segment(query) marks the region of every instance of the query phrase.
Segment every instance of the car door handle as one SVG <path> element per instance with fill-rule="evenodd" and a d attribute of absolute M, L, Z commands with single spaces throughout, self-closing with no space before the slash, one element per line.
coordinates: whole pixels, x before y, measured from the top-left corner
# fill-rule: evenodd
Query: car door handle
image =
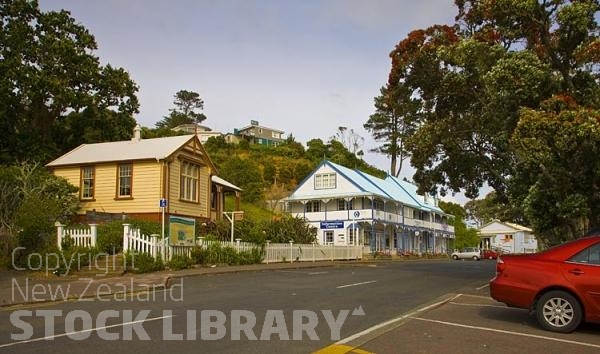
<path fill-rule="evenodd" d="M 568 272 L 573 274 L 576 275 L 580 275 L 584 274 L 584 271 L 583 271 L 579 269 L 571 269 L 573 270 L 569 270 Z"/>

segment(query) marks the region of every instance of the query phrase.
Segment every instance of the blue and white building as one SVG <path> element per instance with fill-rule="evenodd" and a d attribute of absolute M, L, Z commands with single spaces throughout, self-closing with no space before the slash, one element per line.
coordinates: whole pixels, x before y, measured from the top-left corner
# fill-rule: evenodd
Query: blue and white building
<path fill-rule="evenodd" d="M 318 229 L 317 241 L 321 244 L 348 245 L 363 245 L 370 251 L 396 251 L 400 253 L 445 253 L 449 248 L 449 240 L 454 238 L 453 216 L 445 213 L 437 206 L 437 198 L 417 194 L 417 187 L 413 184 L 389 175 L 384 179 L 379 178 L 357 170 L 353 170 L 325 160 L 306 178 L 286 200 L 288 212 L 295 216 L 305 218 L 310 224 Z"/>

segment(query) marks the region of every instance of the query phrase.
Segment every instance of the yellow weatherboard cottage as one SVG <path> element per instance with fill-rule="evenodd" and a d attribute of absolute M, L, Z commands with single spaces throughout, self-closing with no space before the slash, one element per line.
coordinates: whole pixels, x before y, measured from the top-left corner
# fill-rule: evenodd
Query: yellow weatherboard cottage
<path fill-rule="evenodd" d="M 221 218 L 224 205 L 224 194 L 228 192 L 235 193 L 239 208 L 240 188 L 216 176 L 216 169 L 196 135 L 187 135 L 150 139 L 141 139 L 139 124 L 137 125 L 132 140 L 91 144 L 84 144 L 78 147 L 46 165 L 55 175 L 65 178 L 72 184 L 79 187 L 80 211 L 81 219 L 92 221 L 120 218 L 125 216 L 159 221 L 162 213 L 159 203 L 162 198 L 167 200 L 165 214 L 193 218 L 200 222 L 213 221 Z"/>

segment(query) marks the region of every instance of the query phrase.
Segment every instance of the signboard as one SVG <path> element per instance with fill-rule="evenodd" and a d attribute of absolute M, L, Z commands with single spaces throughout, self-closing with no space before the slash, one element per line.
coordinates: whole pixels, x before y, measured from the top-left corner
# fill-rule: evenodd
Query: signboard
<path fill-rule="evenodd" d="M 169 227 L 170 243 L 174 245 L 179 244 L 190 244 L 194 243 L 195 233 L 195 219 L 176 216 L 169 216 Z"/>
<path fill-rule="evenodd" d="M 320 229 L 343 229 L 344 227 L 344 222 L 342 221 L 323 221 L 321 222 L 320 223 Z"/>
<path fill-rule="evenodd" d="M 360 217 L 360 212 L 359 211 L 355 211 L 353 215 L 354 215 L 355 219 L 356 218 Z"/>
<path fill-rule="evenodd" d="M 161 199 L 160 200 L 159 204 L 161 208 L 163 208 L 167 207 L 167 199 L 163 199 L 165 198 Z"/>

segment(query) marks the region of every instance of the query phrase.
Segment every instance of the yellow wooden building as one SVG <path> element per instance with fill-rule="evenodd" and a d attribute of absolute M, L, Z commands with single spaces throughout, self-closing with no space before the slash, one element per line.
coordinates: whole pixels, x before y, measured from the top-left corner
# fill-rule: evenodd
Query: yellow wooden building
<path fill-rule="evenodd" d="M 81 220 L 93 221 L 130 217 L 159 221 L 162 214 L 159 200 L 164 199 L 168 202 L 165 211 L 166 215 L 191 217 L 200 222 L 213 221 L 222 218 L 225 193 L 235 193 L 237 202 L 236 209 L 239 209 L 239 200 L 241 189 L 217 176 L 217 171 L 196 135 L 188 135 L 149 139 L 140 139 L 140 127 L 136 126 L 132 140 L 91 144 L 84 144 L 78 147 L 46 165 L 55 175 L 63 177 L 72 184 L 79 187 L 80 211 Z"/>

